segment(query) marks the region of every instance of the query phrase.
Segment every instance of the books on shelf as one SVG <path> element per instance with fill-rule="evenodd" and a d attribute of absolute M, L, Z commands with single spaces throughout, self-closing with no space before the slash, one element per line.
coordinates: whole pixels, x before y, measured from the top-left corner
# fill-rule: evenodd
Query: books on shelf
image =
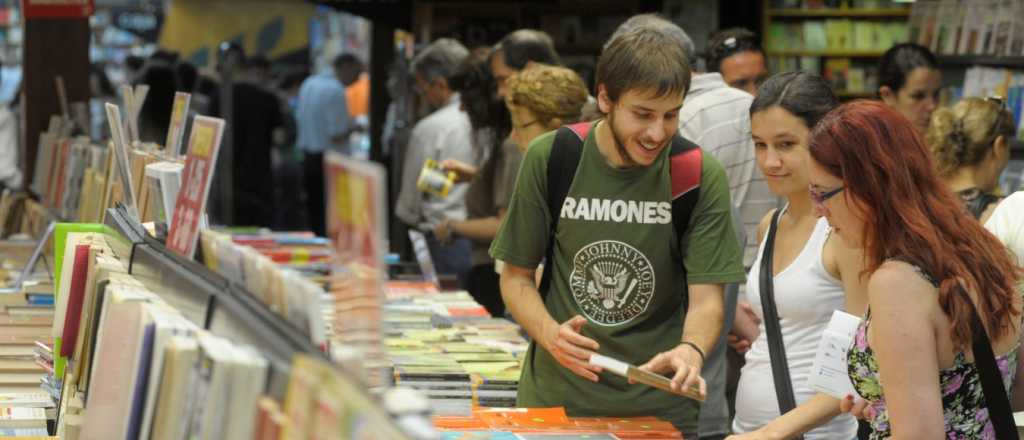
<path fill-rule="evenodd" d="M 1024 3 L 1014 0 L 931 0 L 914 2 L 909 22 L 909 40 L 927 47 L 935 53 L 941 55 L 1024 56 Z"/>

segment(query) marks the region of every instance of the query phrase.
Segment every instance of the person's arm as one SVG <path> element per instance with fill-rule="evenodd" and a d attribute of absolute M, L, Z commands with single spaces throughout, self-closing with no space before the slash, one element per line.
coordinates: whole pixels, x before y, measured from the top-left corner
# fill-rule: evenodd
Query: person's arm
<path fill-rule="evenodd" d="M 479 167 L 465 163 L 459 160 L 451 159 L 446 159 L 440 162 L 440 167 L 446 171 L 455 172 L 456 176 L 455 183 L 464 183 L 469 182 L 476 176 L 479 171 Z"/>
<path fill-rule="evenodd" d="M 729 345 L 739 353 L 743 354 L 750 349 L 752 343 L 756 340 L 760 333 L 760 320 L 754 312 L 751 303 L 744 298 L 738 298 L 732 330 L 728 338 Z"/>
<path fill-rule="evenodd" d="M 595 382 L 599 380 L 597 375 L 602 369 L 589 363 L 590 355 L 596 353 L 599 348 L 598 342 L 579 334 L 587 319 L 578 315 L 561 324 L 557 323 L 546 309 L 534 282 L 534 269 L 505 263 L 500 279 L 501 294 L 508 310 L 519 324 L 524 328 L 534 341 L 555 358 L 560 364 L 574 373 Z"/>
<path fill-rule="evenodd" d="M 499 228 L 506 211 L 505 209 L 499 209 L 498 215 L 496 216 L 458 221 L 448 221 L 447 223 L 451 233 L 468 238 L 475 241 L 487 243 L 493 240 L 497 234 Z"/>
<path fill-rule="evenodd" d="M 332 128 L 330 142 L 335 145 L 341 145 L 347 142 L 349 134 L 353 131 L 353 121 L 348 112 L 346 95 L 343 87 L 339 87 L 338 90 L 332 90 L 330 100 L 329 109 L 326 115 L 331 123 L 327 126 Z"/>
<path fill-rule="evenodd" d="M 780 440 L 794 438 L 828 422 L 828 421 L 841 414 L 839 407 L 839 399 L 822 393 L 815 395 L 797 407 L 760 428 L 754 431 L 740 435 L 730 436 L 726 440 L 753 440 L 757 439 L 770 440 Z"/>
<path fill-rule="evenodd" d="M 1024 411 L 1024 392 L 1018 390 L 1024 390 L 1024 362 L 1018 361 L 1017 364 L 1016 374 L 1011 389 L 1017 391 L 1012 393 L 1011 394 L 1011 409 L 1016 412 L 1019 411 Z M 1024 344 L 1020 344 L 1017 349 L 1018 353 L 1018 359 L 1024 359 Z"/>
<path fill-rule="evenodd" d="M 872 275 L 868 283 L 868 292 L 871 311 L 871 343 L 879 368 L 879 376 L 885 378 L 885 394 L 892 435 L 890 439 L 945 439 L 942 399 L 938 372 L 939 370 L 936 331 L 949 331 L 948 326 L 938 329 L 930 317 L 939 310 L 934 287 L 919 276 L 912 267 L 904 263 L 886 263 Z"/>

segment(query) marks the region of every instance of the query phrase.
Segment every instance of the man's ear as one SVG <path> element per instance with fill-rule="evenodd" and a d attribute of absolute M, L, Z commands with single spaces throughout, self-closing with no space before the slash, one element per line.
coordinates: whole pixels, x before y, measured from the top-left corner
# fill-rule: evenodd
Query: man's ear
<path fill-rule="evenodd" d="M 614 103 L 608 95 L 607 90 L 604 84 L 597 84 L 597 95 L 598 107 L 602 113 L 606 114 L 610 113 L 614 106 Z"/>
<path fill-rule="evenodd" d="M 432 86 L 437 87 L 442 90 L 446 92 L 450 91 L 449 85 L 447 80 L 443 78 L 435 78 L 431 83 Z"/>
<path fill-rule="evenodd" d="M 1009 142 L 1005 135 L 1000 135 L 996 137 L 993 143 L 992 153 L 994 157 L 998 162 L 996 163 L 1005 163 L 1009 156 L 1010 155 Z"/>
<path fill-rule="evenodd" d="M 889 105 L 894 105 L 897 97 L 895 92 L 888 86 L 882 86 L 878 88 L 878 93 L 883 102 Z"/>

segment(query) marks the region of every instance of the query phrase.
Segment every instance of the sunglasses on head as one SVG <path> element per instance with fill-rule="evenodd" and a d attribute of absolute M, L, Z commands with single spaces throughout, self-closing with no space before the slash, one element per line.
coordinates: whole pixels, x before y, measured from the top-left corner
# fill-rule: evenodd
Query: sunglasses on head
<path fill-rule="evenodd" d="M 1002 96 L 996 95 L 985 97 L 985 101 L 994 103 L 998 108 L 998 113 L 993 125 L 990 130 L 993 135 L 993 143 L 999 135 L 998 131 L 1007 107 L 1005 99 Z"/>

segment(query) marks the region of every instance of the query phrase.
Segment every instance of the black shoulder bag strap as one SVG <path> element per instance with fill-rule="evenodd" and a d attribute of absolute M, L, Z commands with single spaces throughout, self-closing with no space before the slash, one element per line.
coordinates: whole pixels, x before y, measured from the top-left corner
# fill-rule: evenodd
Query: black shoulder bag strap
<path fill-rule="evenodd" d="M 761 259 L 759 278 L 760 296 L 762 304 L 764 321 L 769 349 L 772 372 L 780 414 L 784 414 L 795 408 L 796 404 L 790 376 L 788 366 L 773 289 L 773 255 L 775 237 L 778 222 L 782 209 L 777 209 L 772 217 L 767 234 Z"/>
<path fill-rule="evenodd" d="M 545 265 L 538 290 L 542 298 L 546 298 L 550 286 L 553 269 L 553 260 L 555 240 L 561 207 L 569 191 L 581 157 L 584 140 L 574 131 L 568 127 L 561 127 L 556 132 L 547 167 L 547 200 L 551 221 L 549 232 L 548 242 L 545 253 Z"/>
<path fill-rule="evenodd" d="M 989 419 L 993 426 L 997 440 L 1015 440 L 1019 438 L 1008 396 L 1003 381 L 1002 376 L 997 366 L 996 358 L 992 349 L 990 340 L 978 314 L 977 310 L 968 296 L 967 300 L 972 308 L 972 350 L 975 362 L 980 378 L 986 405 L 988 409 Z"/>

